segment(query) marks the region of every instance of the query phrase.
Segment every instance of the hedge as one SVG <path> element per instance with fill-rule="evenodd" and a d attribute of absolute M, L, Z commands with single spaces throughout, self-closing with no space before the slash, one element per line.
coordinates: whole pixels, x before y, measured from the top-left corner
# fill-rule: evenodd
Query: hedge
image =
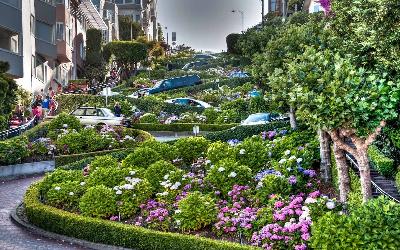
<path fill-rule="evenodd" d="M 229 129 L 234 127 L 238 125 L 239 124 L 207 124 L 187 123 L 183 123 L 163 124 L 141 123 L 137 123 L 139 124 L 132 124 L 132 128 L 147 131 L 166 131 L 179 132 L 192 131 L 194 126 L 199 126 L 200 131 L 219 131 Z"/>
<path fill-rule="evenodd" d="M 400 193 L 400 170 L 396 175 L 395 179 L 396 185 Z"/>
<path fill-rule="evenodd" d="M 371 164 L 373 168 L 377 170 L 381 175 L 388 177 L 392 177 L 395 173 L 395 171 L 394 160 L 387 157 L 381 152 L 380 151 L 377 146 L 373 145 L 370 145 L 368 149 L 368 156 Z"/>
<path fill-rule="evenodd" d="M 205 136 L 208 140 L 213 141 L 227 141 L 233 139 L 237 139 L 241 141 L 248 137 L 250 137 L 254 135 L 257 135 L 265 131 L 270 131 L 276 129 L 281 129 L 288 128 L 288 122 L 284 121 L 279 121 L 277 122 L 273 122 L 263 125 L 242 126 L 238 126 L 227 130 L 209 133 Z"/>
<path fill-rule="evenodd" d="M 214 240 L 196 236 L 173 233 L 161 232 L 116 222 L 82 216 L 61 210 L 42 204 L 39 199 L 38 183 L 31 185 L 27 191 L 24 198 L 24 204 L 26 215 L 30 223 L 45 230 L 64 235 L 94 242 L 141 250 L 163 250 L 167 249 L 172 250 L 182 250 L 186 249 L 197 250 L 243 250 L 260 249 L 251 246 L 247 246 L 229 242 Z"/>

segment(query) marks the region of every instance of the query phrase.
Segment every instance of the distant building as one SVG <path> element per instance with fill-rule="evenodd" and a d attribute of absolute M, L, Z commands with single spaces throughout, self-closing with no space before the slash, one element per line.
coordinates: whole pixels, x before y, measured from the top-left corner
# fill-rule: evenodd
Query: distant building
<path fill-rule="evenodd" d="M 157 40 L 158 35 L 157 18 L 157 0 L 106 0 L 110 2 L 117 4 L 118 8 L 118 14 L 121 16 L 127 16 L 131 17 L 133 21 L 140 22 L 142 29 L 148 40 Z"/>
<path fill-rule="evenodd" d="M 305 10 L 310 13 L 321 12 L 319 11 L 324 11 L 324 9 L 321 5 L 318 0 L 305 0 L 304 3 L 304 10 Z"/>
<path fill-rule="evenodd" d="M 42 89 L 47 90 L 50 86 L 67 85 L 69 80 L 81 77 L 84 65 L 86 42 L 86 29 L 93 28 L 104 30 L 108 30 L 110 25 L 105 22 L 90 0 L 0 0 L 0 61 L 8 61 L 11 69 L 7 72 L 22 87 L 34 93 Z"/>

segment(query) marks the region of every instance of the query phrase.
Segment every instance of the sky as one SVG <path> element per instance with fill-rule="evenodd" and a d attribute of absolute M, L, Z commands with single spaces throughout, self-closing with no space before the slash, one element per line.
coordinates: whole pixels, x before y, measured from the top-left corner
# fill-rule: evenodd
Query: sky
<path fill-rule="evenodd" d="M 158 20 L 163 27 L 167 27 L 171 44 L 171 32 L 177 32 L 177 44 L 186 44 L 197 50 L 211 51 L 216 52 L 226 51 L 226 36 L 231 33 L 240 33 L 242 28 L 242 20 L 240 12 L 232 13 L 232 10 L 240 10 L 244 12 L 244 28 L 246 29 L 255 25 L 261 22 L 261 0 L 158 0 Z M 164 37 L 166 32 L 164 28 Z"/>

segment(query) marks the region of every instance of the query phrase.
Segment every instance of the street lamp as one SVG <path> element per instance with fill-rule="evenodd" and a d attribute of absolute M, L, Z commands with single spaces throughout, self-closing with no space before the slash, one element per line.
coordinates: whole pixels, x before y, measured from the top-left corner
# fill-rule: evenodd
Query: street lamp
<path fill-rule="evenodd" d="M 242 34 L 244 31 L 244 12 L 241 10 L 232 10 L 232 13 L 240 13 L 241 14 L 242 26 Z"/>
<path fill-rule="evenodd" d="M 265 4 L 265 0 L 261 0 L 262 4 L 262 10 L 261 15 L 262 13 L 262 27 L 264 27 L 264 12 Z"/>
<path fill-rule="evenodd" d="M 169 27 L 165 26 L 166 35 L 167 43 L 167 53 L 168 55 L 169 47 L 169 39 L 168 28 Z"/>

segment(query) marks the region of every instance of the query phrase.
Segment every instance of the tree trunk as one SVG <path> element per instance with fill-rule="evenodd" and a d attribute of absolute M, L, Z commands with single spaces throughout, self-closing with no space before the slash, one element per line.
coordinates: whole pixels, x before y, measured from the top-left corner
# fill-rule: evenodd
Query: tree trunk
<path fill-rule="evenodd" d="M 330 138 L 329 134 L 327 132 L 320 129 L 318 132 L 319 136 L 320 148 L 320 159 L 321 157 L 320 168 L 321 176 L 324 182 L 329 184 L 332 180 L 331 159 L 331 155 Z"/>
<path fill-rule="evenodd" d="M 338 174 L 338 180 L 340 196 L 340 201 L 344 203 L 347 202 L 348 195 L 350 191 L 350 184 L 349 167 L 346 160 L 345 155 L 345 151 L 341 149 L 337 146 L 335 142 L 334 143 L 334 155 L 335 157 Z"/>
<path fill-rule="evenodd" d="M 363 197 L 363 201 L 365 202 L 372 198 L 372 188 L 371 181 L 370 168 L 367 150 L 368 149 L 368 145 L 360 145 L 362 146 L 357 145 L 357 147 L 358 155 L 354 156 L 356 157 L 360 173 L 361 189 Z"/>
<path fill-rule="evenodd" d="M 292 105 L 290 108 L 289 115 L 290 121 L 290 125 L 293 130 L 297 129 L 297 123 L 296 119 L 295 110 Z"/>

